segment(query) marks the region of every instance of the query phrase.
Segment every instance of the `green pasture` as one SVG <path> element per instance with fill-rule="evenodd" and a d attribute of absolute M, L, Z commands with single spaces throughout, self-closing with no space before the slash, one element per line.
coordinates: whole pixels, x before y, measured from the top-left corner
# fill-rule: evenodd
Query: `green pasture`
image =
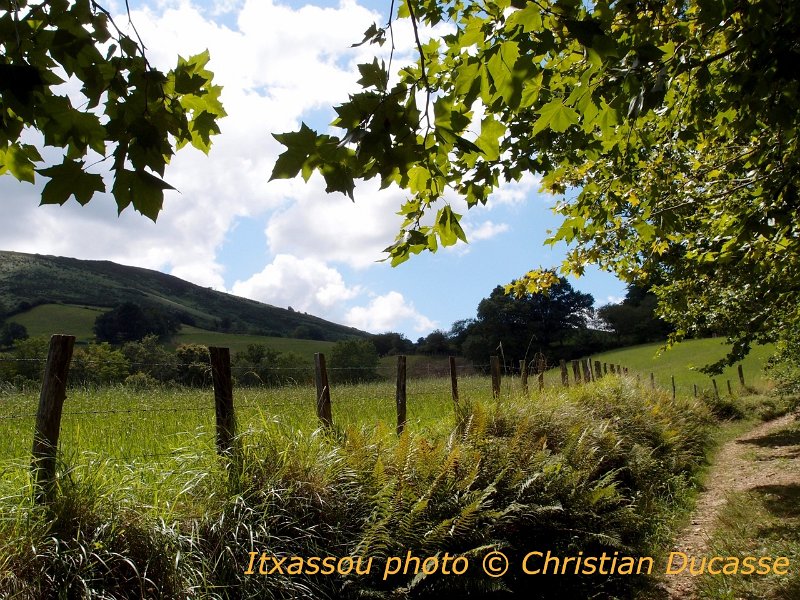
<path fill-rule="evenodd" d="M 96 318 L 108 310 L 104 308 L 63 304 L 43 304 L 9 318 L 26 328 L 30 337 L 49 337 L 56 332 L 75 336 L 78 343 L 88 343 L 94 340 L 93 326 Z M 183 325 L 170 345 L 193 344 L 227 347 L 234 353 L 246 349 L 249 344 L 262 344 L 283 353 L 291 351 L 302 355 L 311 361 L 314 353 L 329 351 L 334 342 L 320 341 L 267 336 L 214 332 L 195 327 Z"/>
<path fill-rule="evenodd" d="M 254 335 L 215 332 L 184 325 L 171 344 L 175 346 L 182 344 L 200 344 L 208 346 L 228 347 L 232 354 L 245 350 L 249 344 L 262 344 L 279 352 L 295 352 L 307 358 L 310 363 L 313 359 L 313 354 L 319 352 L 329 352 L 335 342 Z"/>
<path fill-rule="evenodd" d="M 87 343 L 94 340 L 93 326 L 97 317 L 108 310 L 103 308 L 60 304 L 43 304 L 9 318 L 10 321 L 17 322 L 25 327 L 30 337 L 49 337 L 54 334 L 60 334 L 75 335 L 77 343 Z"/>
<path fill-rule="evenodd" d="M 688 394 L 693 393 L 694 385 L 698 386 L 698 392 L 713 390 L 712 377 L 698 370 L 703 366 L 721 359 L 726 353 L 729 347 L 720 338 L 707 338 L 682 342 L 665 351 L 661 343 L 643 345 L 620 349 L 593 356 L 592 361 L 598 360 L 602 363 L 618 364 L 629 369 L 629 375 L 639 375 L 643 381 L 649 381 L 650 373 L 654 374 L 656 385 L 666 389 L 671 389 L 671 379 L 674 375 L 677 392 Z M 764 374 L 764 366 L 774 351 L 774 345 L 759 345 L 754 347 L 741 363 L 746 385 L 755 388 L 763 388 L 769 385 Z M 727 393 L 727 381 L 730 380 L 734 393 L 739 393 L 740 387 L 736 365 L 725 369 L 722 374 L 715 376 L 720 393 Z"/>
<path fill-rule="evenodd" d="M 184 472 L 195 473 L 198 466 L 215 460 L 215 419 L 213 389 L 166 388 L 154 390 L 136 390 L 122 386 L 108 388 L 70 390 L 63 408 L 59 449 L 67 466 L 78 468 L 101 462 L 111 471 L 104 476 L 127 481 L 132 473 L 136 473 L 136 497 L 149 494 L 166 484 L 160 479 L 168 472 L 175 480 L 171 484 L 180 486 L 179 466 L 191 461 L 196 466 Z M 293 435 L 313 436 L 320 426 L 315 413 L 316 392 L 312 385 L 277 388 L 238 388 L 233 391 L 238 428 L 244 443 L 254 435 L 284 439 Z M 23 393 L 13 392 L 0 395 L 0 469 L 4 474 L 0 487 L 0 498 L 17 493 L 27 482 L 38 394 L 34 390 Z M 395 390 L 393 383 L 378 382 L 369 384 L 335 385 L 331 389 L 333 421 L 337 432 L 361 427 L 393 437 L 396 425 Z M 455 423 L 449 379 L 409 379 L 407 389 L 407 427 L 419 434 L 436 437 L 449 432 Z M 490 380 L 484 377 L 464 377 L 459 382 L 459 394 L 464 401 L 491 397 Z"/>

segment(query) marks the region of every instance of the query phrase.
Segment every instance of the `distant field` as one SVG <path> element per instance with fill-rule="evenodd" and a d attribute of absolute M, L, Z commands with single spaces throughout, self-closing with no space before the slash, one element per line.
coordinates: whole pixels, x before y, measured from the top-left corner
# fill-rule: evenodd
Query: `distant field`
<path fill-rule="evenodd" d="M 54 334 L 59 333 L 76 336 L 76 341 L 86 343 L 94 339 L 93 326 L 97 317 L 108 310 L 104 308 L 56 304 L 43 304 L 23 313 L 14 316 L 8 319 L 25 326 L 30 337 L 48 337 Z"/>
<path fill-rule="evenodd" d="M 688 340 L 659 353 L 662 344 L 657 343 L 621 349 L 593 356 L 592 359 L 611 364 L 618 364 L 628 368 L 631 374 L 638 373 L 644 380 L 653 372 L 657 385 L 666 388 L 671 387 L 671 376 L 675 377 L 676 387 L 679 392 L 692 393 L 695 383 L 699 390 L 712 390 L 713 386 L 710 376 L 698 371 L 700 367 L 718 360 L 724 356 L 728 348 L 720 339 L 709 338 L 696 340 Z M 755 346 L 748 356 L 741 362 L 745 378 L 745 383 L 749 386 L 762 387 L 768 385 L 763 370 L 765 363 L 774 351 L 774 345 Z M 727 391 L 726 380 L 730 380 L 734 389 L 739 387 L 737 369 L 735 365 L 726 369 L 723 374 L 715 377 L 720 391 Z"/>
<path fill-rule="evenodd" d="M 88 343 L 94 340 L 93 327 L 96 318 L 108 310 L 104 308 L 56 304 L 44 304 L 14 316 L 10 320 L 25 326 L 30 337 L 48 337 L 56 333 L 61 333 L 75 336 L 78 343 Z M 311 359 L 314 352 L 327 352 L 333 346 L 334 342 L 295 339 L 278 337 L 221 333 L 188 326 L 183 326 L 173 342 L 173 346 L 184 344 L 201 344 L 228 347 L 232 353 L 246 349 L 249 344 L 263 344 L 280 352 L 294 351 Z"/>
<path fill-rule="evenodd" d="M 174 339 L 173 345 L 188 344 L 200 344 L 211 346 L 228 347 L 232 353 L 244 350 L 251 344 L 262 344 L 283 353 L 291 351 L 302 355 L 310 360 L 315 352 L 329 352 L 333 346 L 334 342 L 275 337 L 214 332 L 188 326 L 183 326 L 178 334 Z"/>

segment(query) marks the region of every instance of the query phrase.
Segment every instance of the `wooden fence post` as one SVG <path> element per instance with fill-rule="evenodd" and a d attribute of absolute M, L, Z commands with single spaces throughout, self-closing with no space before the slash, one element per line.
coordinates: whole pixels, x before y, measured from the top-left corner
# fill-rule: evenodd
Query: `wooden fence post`
<path fill-rule="evenodd" d="M 616 374 L 615 366 L 613 363 L 609 365 L 609 369 L 611 373 L 612 374 Z"/>
<path fill-rule="evenodd" d="M 526 397 L 528 394 L 528 375 L 527 360 L 520 360 L 520 369 L 521 381 L 523 393 Z"/>
<path fill-rule="evenodd" d="M 459 400 L 457 378 L 456 364 L 456 360 L 454 356 L 449 356 L 449 363 L 451 383 L 451 391 L 453 402 L 458 405 Z"/>
<path fill-rule="evenodd" d="M 397 434 L 401 436 L 406 424 L 406 403 L 407 399 L 406 370 L 406 355 L 399 355 L 397 358 L 397 372 L 396 395 L 397 425 Z"/>
<path fill-rule="evenodd" d="M 52 500 L 55 489 L 56 465 L 56 457 L 63 404 L 66 397 L 66 384 L 75 340 L 75 336 L 61 335 L 53 335 L 50 340 L 48 355 L 44 372 L 35 426 L 32 453 L 32 470 L 36 502 L 41 504 Z"/>
<path fill-rule="evenodd" d="M 603 363 L 603 374 L 606 375 L 608 374 L 608 365 L 607 363 Z"/>
<path fill-rule="evenodd" d="M 655 389 L 655 384 L 654 373 L 652 372 L 651 371 L 650 376 L 651 389 Z"/>
<path fill-rule="evenodd" d="M 581 377 L 579 369 L 579 364 L 577 360 L 572 360 L 571 362 L 572 366 L 573 376 L 575 384 L 578 385 L 581 383 Z"/>
<path fill-rule="evenodd" d="M 712 378 L 712 381 L 714 390 L 714 394 L 716 399 L 719 399 L 719 395 L 718 388 L 716 380 Z"/>
<path fill-rule="evenodd" d="M 587 383 L 591 382 L 593 380 L 590 361 L 589 359 L 581 360 L 583 373 L 584 382 Z"/>
<path fill-rule="evenodd" d="M 745 382 L 743 373 L 743 369 L 741 364 L 739 364 L 737 368 L 738 374 L 739 379 L 741 387 L 744 388 L 745 386 Z"/>
<path fill-rule="evenodd" d="M 732 390 L 730 379 L 727 379 L 727 387 L 729 396 L 733 397 Z"/>
<path fill-rule="evenodd" d="M 562 384 L 565 388 L 569 386 L 569 380 L 567 368 L 565 359 L 560 359 L 560 365 Z"/>
<path fill-rule="evenodd" d="M 496 355 L 490 356 L 490 363 L 492 386 L 492 394 L 495 399 L 500 397 L 501 381 L 501 375 L 500 358 Z"/>
<path fill-rule="evenodd" d="M 672 390 L 672 397 L 674 401 L 676 397 L 676 389 L 675 380 L 674 376 L 671 376 Z"/>
<path fill-rule="evenodd" d="M 233 401 L 230 353 L 229 348 L 215 347 L 209 347 L 213 385 L 214 389 L 216 420 L 216 440 L 218 453 L 224 456 L 233 454 L 234 449 L 234 438 L 236 434 L 236 425 Z"/>
<path fill-rule="evenodd" d="M 317 398 L 316 405 L 317 415 L 324 427 L 330 428 L 332 425 L 331 398 L 324 353 L 315 353 L 315 378 Z"/>
<path fill-rule="evenodd" d="M 544 387 L 544 373 L 545 372 L 541 371 L 538 374 L 538 382 L 539 392 L 543 391 Z"/>
<path fill-rule="evenodd" d="M 622 370 L 620 365 L 618 363 L 616 366 L 616 371 L 617 375 L 622 375 Z"/>
<path fill-rule="evenodd" d="M 694 397 L 697 398 L 698 394 L 697 384 L 693 384 L 693 387 Z"/>
<path fill-rule="evenodd" d="M 602 378 L 602 370 L 600 361 L 595 360 L 594 364 L 595 374 L 595 378 L 598 379 Z"/>

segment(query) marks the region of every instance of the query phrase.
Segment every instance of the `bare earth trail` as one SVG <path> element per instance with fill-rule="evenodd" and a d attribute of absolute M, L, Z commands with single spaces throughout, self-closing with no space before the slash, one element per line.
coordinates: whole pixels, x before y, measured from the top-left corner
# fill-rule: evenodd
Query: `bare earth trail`
<path fill-rule="evenodd" d="M 716 456 L 705 484 L 705 490 L 700 494 L 690 523 L 678 536 L 673 549 L 693 556 L 703 556 L 708 554 L 708 541 L 718 514 L 726 502 L 727 495 L 770 486 L 788 486 L 800 484 L 800 439 L 795 436 L 788 437 L 779 433 L 797 420 L 797 414 L 789 414 L 761 424 L 737 438 L 724 444 Z M 676 600 L 690 600 L 695 598 L 694 579 L 687 570 L 682 574 L 664 577 L 664 588 L 669 599 Z"/>

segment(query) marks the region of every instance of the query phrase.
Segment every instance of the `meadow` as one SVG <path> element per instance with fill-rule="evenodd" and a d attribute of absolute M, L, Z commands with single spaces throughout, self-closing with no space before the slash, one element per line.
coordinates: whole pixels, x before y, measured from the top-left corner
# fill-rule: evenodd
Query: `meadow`
<path fill-rule="evenodd" d="M 562 387 L 558 370 L 547 372 L 543 392 L 531 377 L 527 395 L 511 369 L 504 374 L 499 398 L 492 398 L 490 378 L 459 368 L 459 404 L 452 403 L 449 377 L 410 377 L 408 381 L 408 420 L 405 434 L 397 436 L 392 357 L 379 365 L 380 382 L 332 385 L 333 429 L 321 429 L 315 415 L 316 390 L 311 386 L 233 387 L 239 436 L 233 461 L 217 456 L 216 445 L 213 389 L 120 386 L 70 389 L 64 407 L 59 448 L 58 492 L 52 504 L 35 506 L 30 481 L 30 452 L 38 392 L 0 389 L 0 596 L 22 600 L 65 597 L 132 598 L 459 598 L 463 596 L 547 598 L 558 596 L 649 597 L 657 577 L 591 575 L 558 579 L 523 578 L 518 569 L 497 580 L 478 570 L 482 556 L 499 548 L 517 563 L 525 551 L 541 549 L 567 556 L 579 553 L 663 557 L 678 522 L 691 503 L 694 488 L 718 423 L 711 398 L 650 388 L 648 376 L 606 377 L 589 385 Z M 247 573 L 249 552 L 286 556 L 361 556 L 375 559 L 377 573 L 394 556 L 465 556 L 474 569 L 459 579 L 410 572 L 383 579 L 377 575 L 321 577 L 303 574 L 266 577 Z M 408 363 L 417 374 L 443 370 L 446 361 L 415 358 Z M 737 405 L 737 414 L 754 414 L 757 402 L 738 394 L 724 402 Z M 669 370 L 684 376 L 686 355 L 667 353 Z"/>
<path fill-rule="evenodd" d="M 36 393 L 6 392 L 0 398 L 0 467 L 4 472 L 0 490 L 0 586 L 15 598 L 55 598 L 62 589 L 71 597 L 151 598 L 216 598 L 459 597 L 466 593 L 500 597 L 507 592 L 546 598 L 561 590 L 582 596 L 591 588 L 626 597 L 653 584 L 646 577 L 592 576 L 532 582 L 515 572 L 498 581 L 478 572 L 479 559 L 492 549 L 501 549 L 516 561 L 531 544 L 565 555 L 579 551 L 657 556 L 666 545 L 676 514 L 688 504 L 693 478 L 703 461 L 713 425 L 713 416 L 704 402 L 638 386 L 633 378 L 608 377 L 589 386 L 553 387 L 523 395 L 517 378 L 505 377 L 500 397 L 493 400 L 489 377 L 460 377 L 458 408 L 451 401 L 449 379 L 411 379 L 408 383 L 408 427 L 400 438 L 395 433 L 394 385 L 384 382 L 333 387 L 333 431 L 319 429 L 314 412 L 315 392 L 310 386 L 235 390 L 240 452 L 232 463 L 217 457 L 214 445 L 213 391 L 170 388 L 135 390 L 123 387 L 69 391 L 62 420 L 59 494 L 49 507 L 34 507 L 27 475 Z M 384 566 L 389 556 L 463 555 L 476 567 L 465 577 L 399 575 L 386 580 L 376 575 L 321 578 L 307 575 L 266 577 L 245 574 L 249 551 L 286 556 L 370 556 Z"/>

